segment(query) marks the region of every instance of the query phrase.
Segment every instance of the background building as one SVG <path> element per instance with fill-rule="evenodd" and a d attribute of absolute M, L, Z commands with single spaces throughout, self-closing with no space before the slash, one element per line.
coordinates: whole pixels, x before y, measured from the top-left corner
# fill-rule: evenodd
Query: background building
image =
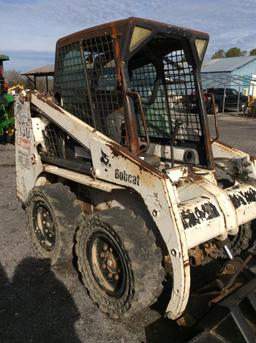
<path fill-rule="evenodd" d="M 242 57 L 235 57 L 216 59 L 209 60 L 204 63 L 202 69 L 202 80 L 204 89 L 209 88 L 234 88 L 246 95 L 256 95 L 256 56 L 244 56 Z"/>

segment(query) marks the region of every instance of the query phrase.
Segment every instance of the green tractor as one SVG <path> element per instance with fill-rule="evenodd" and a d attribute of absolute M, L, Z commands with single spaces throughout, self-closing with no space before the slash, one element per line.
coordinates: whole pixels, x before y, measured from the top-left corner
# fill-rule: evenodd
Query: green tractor
<path fill-rule="evenodd" d="M 5 83 L 3 73 L 3 62 L 9 60 L 9 57 L 5 55 L 0 55 L 0 142 L 4 142 L 4 143 L 8 142 L 13 143 L 14 141 L 14 116 L 13 111 L 14 97 L 11 95 L 7 93 L 8 89 L 7 85 Z"/>

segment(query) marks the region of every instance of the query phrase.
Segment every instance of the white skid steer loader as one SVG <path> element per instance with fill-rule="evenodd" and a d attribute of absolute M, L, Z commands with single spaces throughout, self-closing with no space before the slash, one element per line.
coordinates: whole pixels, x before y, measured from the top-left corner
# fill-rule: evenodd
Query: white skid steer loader
<path fill-rule="evenodd" d="M 240 258 L 242 254 L 253 248 L 254 240 L 253 222 L 256 217 L 256 161 L 246 153 L 210 139 L 207 119 L 200 81 L 200 69 L 208 41 L 207 34 L 139 18 L 130 18 L 87 29 L 60 39 L 56 47 L 54 90 L 54 102 L 49 101 L 35 91 L 20 94 L 15 105 L 16 135 L 17 196 L 25 205 L 28 226 L 35 249 L 41 257 L 50 258 L 53 265 L 71 261 L 75 250 L 79 270 L 91 299 L 112 318 L 121 318 L 133 315 L 156 301 L 161 292 L 165 273 L 168 273 L 172 288 L 165 315 L 174 320 L 180 318 L 185 311 L 190 294 L 192 269 L 200 265 L 200 273 L 209 262 L 218 259 L 238 274 L 249 262 Z"/>

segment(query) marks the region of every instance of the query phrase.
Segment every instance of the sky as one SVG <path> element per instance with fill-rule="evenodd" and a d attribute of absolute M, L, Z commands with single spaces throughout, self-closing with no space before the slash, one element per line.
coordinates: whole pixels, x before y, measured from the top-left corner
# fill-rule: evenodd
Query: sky
<path fill-rule="evenodd" d="M 208 47 L 207 56 L 209 57 L 220 48 L 226 50 L 236 45 L 243 50 L 250 50 L 256 47 L 255 19 L 256 7 L 256 0 L 213 0 L 122 0 L 22 0 L 0 0 L 0 26 L 1 38 L 0 53 L 8 54 L 12 60 L 5 63 L 5 69 L 15 69 L 22 72 L 50 63 L 54 63 L 54 54 L 56 39 L 91 26 L 118 19 L 134 16 L 161 21 L 167 23 L 186 27 L 210 33 L 210 43 Z"/>

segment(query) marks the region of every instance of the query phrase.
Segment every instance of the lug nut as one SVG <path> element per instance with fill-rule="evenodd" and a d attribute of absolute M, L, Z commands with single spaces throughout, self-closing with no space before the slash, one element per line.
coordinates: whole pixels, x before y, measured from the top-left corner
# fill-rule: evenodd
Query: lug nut
<path fill-rule="evenodd" d="M 108 245 L 106 244 L 104 244 L 103 249 L 105 251 L 109 250 L 108 249 Z"/>
<path fill-rule="evenodd" d="M 117 273 L 115 276 L 115 280 L 118 280 L 119 279 L 119 275 Z"/>
<path fill-rule="evenodd" d="M 101 252 L 100 257 L 103 258 L 105 257 L 105 253 L 103 252 Z"/>
<path fill-rule="evenodd" d="M 113 275 L 110 273 L 108 274 L 108 278 L 112 278 Z"/>
<path fill-rule="evenodd" d="M 107 265 L 108 267 L 112 267 L 113 263 L 112 260 L 108 259 L 107 261 Z"/>

